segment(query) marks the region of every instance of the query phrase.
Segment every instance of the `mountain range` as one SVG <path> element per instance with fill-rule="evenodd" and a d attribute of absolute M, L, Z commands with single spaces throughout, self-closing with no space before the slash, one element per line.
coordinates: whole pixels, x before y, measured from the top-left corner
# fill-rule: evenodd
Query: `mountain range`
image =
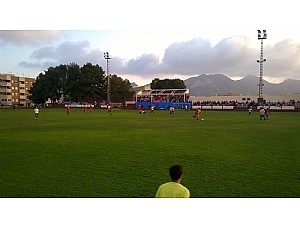
<path fill-rule="evenodd" d="M 201 75 L 189 78 L 183 81 L 189 90 L 191 96 L 201 96 L 226 95 L 258 95 L 258 89 L 259 77 L 252 75 L 248 75 L 243 78 L 239 80 L 233 80 L 226 76 L 222 74 L 215 74 L 211 75 L 201 74 Z M 300 93 L 300 80 L 287 79 L 281 83 L 277 84 L 273 83 L 263 80 L 263 94 L 272 95 L 279 95 L 279 96 L 296 93 Z"/>

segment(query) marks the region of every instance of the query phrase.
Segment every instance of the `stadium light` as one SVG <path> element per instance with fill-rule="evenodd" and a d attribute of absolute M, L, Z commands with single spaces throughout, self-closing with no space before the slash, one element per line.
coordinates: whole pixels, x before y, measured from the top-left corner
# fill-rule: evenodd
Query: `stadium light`
<path fill-rule="evenodd" d="M 110 103 L 110 95 L 111 89 L 110 78 L 111 76 L 109 72 L 109 61 L 111 58 L 108 52 L 104 52 L 104 57 L 106 60 L 106 68 L 107 84 L 107 102 Z"/>
<path fill-rule="evenodd" d="M 260 59 L 256 61 L 260 64 L 260 72 L 259 81 L 258 88 L 259 86 L 258 99 L 258 103 L 263 103 L 263 93 L 262 89 L 264 84 L 263 83 L 263 63 L 266 62 L 266 59 L 263 58 L 263 40 L 266 39 L 267 39 L 267 35 L 266 30 L 263 30 L 261 33 L 261 30 L 257 30 L 258 34 L 258 40 L 261 40 L 261 48 Z"/>

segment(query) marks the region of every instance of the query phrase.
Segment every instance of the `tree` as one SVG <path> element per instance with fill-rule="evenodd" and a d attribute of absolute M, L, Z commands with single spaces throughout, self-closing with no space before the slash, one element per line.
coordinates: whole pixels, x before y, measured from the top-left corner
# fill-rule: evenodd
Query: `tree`
<path fill-rule="evenodd" d="M 45 91 L 46 86 L 45 84 L 45 80 L 42 79 L 46 76 L 41 73 L 39 75 L 34 82 L 33 85 L 29 91 L 31 95 L 30 94 L 29 99 L 33 101 L 36 104 L 41 104 L 45 103 L 48 99 L 48 94 L 46 90 Z"/>
<path fill-rule="evenodd" d="M 99 100 L 104 97 L 105 97 L 105 80 L 104 73 L 105 73 L 101 67 L 98 64 L 94 66 L 90 63 L 86 63 L 81 69 L 81 82 L 80 86 L 82 87 L 82 96 L 85 101 L 93 102 Z"/>
<path fill-rule="evenodd" d="M 33 85 L 32 89 L 30 90 L 31 94 L 31 100 L 35 103 L 45 103 L 49 98 L 53 104 L 58 101 L 63 97 L 65 101 L 84 102 L 93 102 L 103 100 L 105 100 L 107 96 L 107 77 L 105 77 L 103 69 L 98 64 L 93 66 L 90 62 L 81 67 L 77 63 L 72 63 L 68 65 L 61 65 L 54 67 L 49 67 L 44 74 L 40 73 Z M 132 95 L 130 91 L 131 85 L 127 79 L 124 80 L 114 74 L 111 79 L 111 93 L 113 102 L 123 102 L 128 97 Z"/>
<path fill-rule="evenodd" d="M 66 65 L 62 65 L 62 64 L 56 67 L 56 68 L 58 80 L 57 83 L 59 84 L 56 87 L 60 94 L 59 96 L 61 97 L 62 95 L 65 99 L 66 95 L 67 87 L 67 82 L 68 66 Z"/>
<path fill-rule="evenodd" d="M 166 79 L 160 80 L 159 78 L 154 78 L 150 84 L 151 89 L 185 89 L 186 87 L 183 80 L 179 79 Z"/>
<path fill-rule="evenodd" d="M 122 78 L 117 76 L 118 75 L 112 75 L 110 80 L 111 86 L 111 101 L 115 103 L 117 102 L 119 103 L 123 103 L 125 99 L 133 95 L 133 91 L 130 91 L 131 87 L 131 84 L 128 79 L 123 80 Z"/>
<path fill-rule="evenodd" d="M 60 99 L 64 92 L 64 85 L 65 87 L 64 80 L 64 76 L 66 75 L 66 71 L 67 69 L 65 65 L 61 65 L 56 67 L 50 67 L 46 72 L 45 70 L 45 74 L 40 73 L 33 85 L 32 89 L 30 91 L 32 95 L 30 97 L 33 102 L 38 104 L 45 103 L 49 98 L 51 101 L 51 103 L 55 103 Z"/>
<path fill-rule="evenodd" d="M 55 103 L 60 100 L 60 99 L 63 94 L 63 86 L 62 79 L 65 73 L 60 72 L 64 69 L 63 65 L 59 65 L 61 66 L 47 68 L 49 70 L 45 72 L 46 80 L 45 79 L 46 86 L 46 90 L 48 94 L 48 97 L 51 101 L 51 103 Z"/>
<path fill-rule="evenodd" d="M 81 101 L 81 97 L 82 93 L 81 94 L 80 79 L 81 74 L 80 70 L 80 66 L 79 65 L 75 63 L 72 63 L 68 65 L 67 77 L 66 81 L 67 81 L 66 93 L 69 101 L 73 101 L 77 102 Z"/>

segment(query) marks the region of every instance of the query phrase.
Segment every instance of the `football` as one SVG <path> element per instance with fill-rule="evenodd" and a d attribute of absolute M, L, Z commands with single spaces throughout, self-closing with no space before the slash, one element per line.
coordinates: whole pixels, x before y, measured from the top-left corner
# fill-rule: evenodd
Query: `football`
<path fill-rule="evenodd" d="M 201 120 L 204 121 L 203 117 Z"/>

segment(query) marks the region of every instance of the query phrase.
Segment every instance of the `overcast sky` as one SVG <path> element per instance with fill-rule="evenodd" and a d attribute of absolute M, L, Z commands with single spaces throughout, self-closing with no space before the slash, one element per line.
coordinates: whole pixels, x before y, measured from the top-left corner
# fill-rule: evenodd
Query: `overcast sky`
<path fill-rule="evenodd" d="M 297 11 L 296 2 L 290 0 L 273 2 L 253 0 L 248 2 L 235 0 L 221 1 L 212 0 L 208 1 L 195 1 L 191 0 L 179 1 L 140 1 L 134 0 L 122 1 L 112 0 L 105 2 L 101 1 L 95 5 L 94 1 L 74 2 L 70 4 L 55 0 L 48 5 L 37 5 L 27 8 L 31 4 L 35 4 L 40 1 L 29 0 L 25 2 L 12 0 L 7 5 L 7 9 L 0 16 L 2 23 L 0 29 L 0 73 L 11 73 L 21 76 L 35 77 L 49 67 L 75 62 L 81 66 L 86 63 L 99 64 L 106 71 L 106 63 L 102 53 L 109 52 L 112 58 L 110 62 L 110 73 L 123 77 L 135 82 L 139 85 L 150 83 L 154 77 L 167 78 L 179 78 L 184 79 L 201 74 L 210 74 L 221 73 L 235 79 L 251 74 L 259 76 L 259 65 L 256 61 L 260 56 L 260 42 L 257 38 L 257 29 L 267 29 L 268 38 L 264 42 L 264 56 L 267 60 L 264 64 L 264 79 L 273 82 L 280 82 L 286 79 L 300 79 L 300 30 L 297 26 L 300 17 Z M 19 5 L 18 10 L 13 6 Z"/>

